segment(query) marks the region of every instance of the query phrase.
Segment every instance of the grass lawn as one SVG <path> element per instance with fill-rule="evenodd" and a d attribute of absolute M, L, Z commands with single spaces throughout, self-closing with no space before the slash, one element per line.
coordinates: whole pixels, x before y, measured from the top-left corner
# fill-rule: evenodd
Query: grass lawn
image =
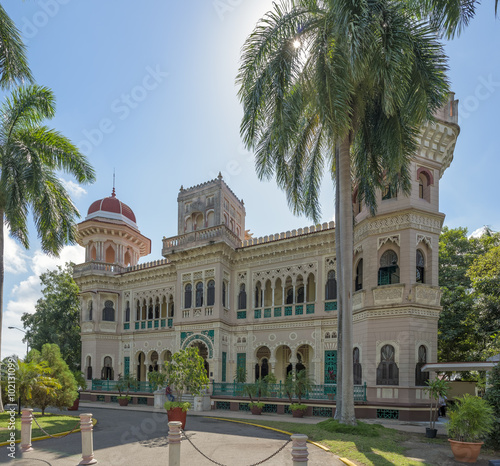
<path fill-rule="evenodd" d="M 76 424 L 79 424 L 80 420 L 78 416 L 71 416 L 47 413 L 43 416 L 39 413 L 33 413 L 36 417 L 38 423 L 48 432 L 53 435 L 53 434 L 70 431 L 74 428 Z M 0 413 L 0 443 L 8 441 L 10 433 L 8 426 L 10 415 L 7 411 L 3 413 Z M 32 438 L 40 437 L 45 435 L 37 426 L 33 420 L 32 425 Z M 21 416 L 16 414 L 16 440 L 20 440 L 21 436 L 20 432 L 21 426 Z"/>
<path fill-rule="evenodd" d="M 331 419 L 326 420 L 314 425 L 282 422 L 278 421 L 264 421 L 252 419 L 248 422 L 271 427 L 293 433 L 306 434 L 309 439 L 328 447 L 333 453 L 341 457 L 345 457 L 352 461 L 363 465 L 376 466 L 380 465 L 417 466 L 427 465 L 427 463 L 408 459 L 404 455 L 405 448 L 400 444 L 407 440 L 422 441 L 422 448 L 428 448 L 433 444 L 441 444 L 448 443 L 443 439 L 429 439 L 409 433 L 399 431 L 376 424 L 367 424 L 359 421 L 356 427 L 344 426 Z"/>

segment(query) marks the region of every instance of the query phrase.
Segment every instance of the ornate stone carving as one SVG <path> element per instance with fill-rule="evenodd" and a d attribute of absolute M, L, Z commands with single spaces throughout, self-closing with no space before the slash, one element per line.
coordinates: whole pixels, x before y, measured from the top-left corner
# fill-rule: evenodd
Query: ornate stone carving
<path fill-rule="evenodd" d="M 379 237 L 378 240 L 378 245 L 377 249 L 379 250 L 385 243 L 389 242 L 389 241 L 394 243 L 398 246 L 400 246 L 400 235 L 398 234 L 393 234 L 395 235 L 391 235 L 383 237 Z"/>
<path fill-rule="evenodd" d="M 418 234 L 417 232 L 416 239 L 416 244 L 418 247 L 418 244 L 422 242 L 426 244 L 431 250 L 432 248 L 432 238 L 429 236 L 424 235 L 422 234 Z"/>
<path fill-rule="evenodd" d="M 352 297 L 352 307 L 354 311 L 357 310 L 361 309 L 364 305 L 365 295 L 366 292 L 364 290 L 360 290 L 360 291 L 354 293 Z"/>
<path fill-rule="evenodd" d="M 373 289 L 373 297 L 375 305 L 385 305 L 402 303 L 403 300 L 404 284 L 399 285 L 387 285 L 382 287 L 378 287 Z"/>
<path fill-rule="evenodd" d="M 415 303 L 422 304 L 438 306 L 440 305 L 441 292 L 438 287 L 432 287 L 428 285 L 414 285 L 415 297 Z"/>

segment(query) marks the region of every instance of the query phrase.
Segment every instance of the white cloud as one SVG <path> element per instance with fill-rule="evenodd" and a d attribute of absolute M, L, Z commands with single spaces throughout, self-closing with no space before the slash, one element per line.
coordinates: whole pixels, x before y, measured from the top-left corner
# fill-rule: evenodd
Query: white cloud
<path fill-rule="evenodd" d="M 82 187 L 78 184 L 71 180 L 66 180 L 62 178 L 60 179 L 66 189 L 72 198 L 80 198 L 84 195 L 88 192 Z"/>
<path fill-rule="evenodd" d="M 4 257 L 4 265 L 6 273 L 16 274 L 25 273 L 27 272 L 27 262 L 29 258 L 26 252 L 20 244 L 10 236 L 10 231 L 6 225 L 4 225 Z"/>
<path fill-rule="evenodd" d="M 24 345 L 21 341 L 23 337 L 20 331 L 7 329 L 11 326 L 23 328 L 21 321 L 21 317 L 25 312 L 32 313 L 35 311 L 35 306 L 38 299 L 42 297 L 40 279 L 40 275 L 48 270 L 52 270 L 56 269 L 58 265 L 62 266 L 66 263 L 71 261 L 77 264 L 84 262 L 85 251 L 82 247 L 76 245 L 63 247 L 59 257 L 48 256 L 39 250 L 35 251 L 33 257 L 24 256 L 25 264 L 31 271 L 31 275 L 27 276 L 13 286 L 11 293 L 12 298 L 6 303 L 3 324 L 2 344 L 1 355 L 6 356 L 12 354 L 24 355 L 26 350 Z"/>

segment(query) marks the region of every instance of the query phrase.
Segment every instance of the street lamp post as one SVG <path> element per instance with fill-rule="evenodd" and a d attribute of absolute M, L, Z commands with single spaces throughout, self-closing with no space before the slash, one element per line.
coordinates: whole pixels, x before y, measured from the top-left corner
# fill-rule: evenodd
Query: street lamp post
<path fill-rule="evenodd" d="M 15 329 L 20 331 L 24 333 L 24 334 L 28 333 L 26 331 L 20 328 L 13 326 L 9 326 L 8 329 Z M 27 354 L 25 355 L 28 355 L 29 351 L 29 343 L 27 339 Z"/>

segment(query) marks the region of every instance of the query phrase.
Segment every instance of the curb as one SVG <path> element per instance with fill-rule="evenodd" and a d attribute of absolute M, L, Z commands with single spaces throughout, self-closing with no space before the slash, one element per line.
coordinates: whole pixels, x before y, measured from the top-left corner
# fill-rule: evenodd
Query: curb
<path fill-rule="evenodd" d="M 341 461 L 345 464 L 349 466 L 357 466 L 357 465 L 346 458 L 343 458 L 339 457 L 340 462 Z"/>
<path fill-rule="evenodd" d="M 47 435 L 34 438 L 32 438 L 31 442 L 57 437 L 55 438 L 60 437 L 74 433 L 81 432 L 81 428 L 79 428 L 72 431 L 60 432 L 61 433 L 52 434 L 49 436 Z M 0 447 L 7 446 L 11 444 L 11 442 L 2 442 L 1 444 L 0 442 Z M 98 422 L 96 418 L 92 418 L 93 426 L 94 427 L 97 423 Z M 21 439 L 17 439 L 14 443 L 18 444 L 19 443 L 21 442 Z M 72 416 L 76 419 L 78 417 L 74 416 Z"/>
<path fill-rule="evenodd" d="M 212 419 L 220 420 L 230 422 L 239 423 L 259 427 L 265 429 L 274 431 L 288 435 L 293 435 L 292 433 L 271 427 L 253 423 L 245 421 L 234 420 L 225 418 L 218 417 L 204 416 L 205 418 Z M 308 439 L 307 442 L 325 451 L 329 452 L 333 454 L 330 449 L 316 442 L 312 441 Z M 349 460 L 345 460 L 341 458 L 338 458 L 349 465 L 356 466 L 354 463 L 349 462 Z"/>

